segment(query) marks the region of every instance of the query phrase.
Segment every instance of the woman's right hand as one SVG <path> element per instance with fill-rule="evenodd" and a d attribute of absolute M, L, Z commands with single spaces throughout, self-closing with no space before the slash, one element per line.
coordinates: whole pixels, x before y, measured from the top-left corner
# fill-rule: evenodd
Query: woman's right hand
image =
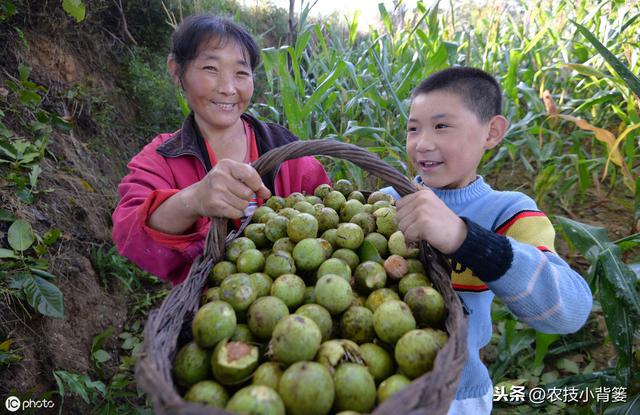
<path fill-rule="evenodd" d="M 263 183 L 260 176 L 254 168 L 247 164 L 228 159 L 223 159 L 200 181 L 192 186 L 192 191 L 189 195 L 191 200 L 187 202 L 192 206 L 194 215 L 198 217 L 224 217 L 234 219 L 241 218 L 245 209 L 254 195 L 264 200 L 271 196 L 271 192 Z"/>
<path fill-rule="evenodd" d="M 245 209 L 255 194 L 258 198 L 267 199 L 271 194 L 262 181 L 256 170 L 250 165 L 227 159 L 223 159 L 201 180 L 182 190 L 166 200 L 152 213 L 147 222 L 150 227 L 165 233 L 179 235 L 187 231 L 200 217 L 222 217 L 234 219 L 241 218 Z"/>

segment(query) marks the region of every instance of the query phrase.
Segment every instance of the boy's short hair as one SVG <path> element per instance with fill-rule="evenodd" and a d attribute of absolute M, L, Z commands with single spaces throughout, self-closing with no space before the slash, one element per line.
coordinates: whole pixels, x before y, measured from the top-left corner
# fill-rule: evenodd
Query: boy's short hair
<path fill-rule="evenodd" d="M 212 40 L 216 41 L 219 47 L 224 47 L 228 41 L 236 42 L 243 50 L 243 51 L 253 72 L 260 61 L 260 50 L 252 36 L 246 29 L 227 18 L 205 14 L 189 16 L 181 22 L 172 35 L 171 40 L 171 54 L 178 64 L 182 76 L 188 62 L 196 58 L 201 46 Z"/>
<path fill-rule="evenodd" d="M 493 116 L 501 114 L 502 100 L 500 87 L 494 77 L 487 73 L 479 69 L 470 67 L 451 67 L 432 74 L 420 83 L 413 91 L 411 97 L 413 99 L 419 95 L 435 91 L 441 90 L 454 93 L 461 97 L 469 110 L 473 112 L 477 115 L 481 122 L 488 122 Z"/>

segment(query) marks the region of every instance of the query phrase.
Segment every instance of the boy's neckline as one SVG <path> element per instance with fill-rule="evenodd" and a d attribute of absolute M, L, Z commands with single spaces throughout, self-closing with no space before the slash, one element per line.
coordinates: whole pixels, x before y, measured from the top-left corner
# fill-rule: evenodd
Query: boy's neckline
<path fill-rule="evenodd" d="M 431 188 L 425 184 L 420 176 L 415 177 L 414 181 L 421 186 L 428 187 L 443 201 L 448 204 L 458 204 L 470 202 L 491 191 L 491 187 L 485 182 L 482 176 L 478 175 L 474 181 L 468 185 L 462 188 L 451 189 L 435 188 Z"/>

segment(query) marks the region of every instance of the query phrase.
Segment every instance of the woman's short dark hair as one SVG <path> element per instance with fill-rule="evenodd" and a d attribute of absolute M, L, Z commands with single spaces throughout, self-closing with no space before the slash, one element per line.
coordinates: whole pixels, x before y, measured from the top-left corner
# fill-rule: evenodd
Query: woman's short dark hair
<path fill-rule="evenodd" d="M 500 87 L 495 78 L 486 72 L 476 68 L 468 67 L 451 67 L 432 74 L 420 83 L 412 92 L 412 99 L 419 95 L 441 90 L 453 93 L 461 97 L 469 110 L 474 112 L 482 122 L 486 122 L 494 116 L 501 114 L 502 100 Z"/>
<path fill-rule="evenodd" d="M 180 67 L 180 74 L 182 75 L 188 62 L 195 59 L 201 46 L 212 40 L 216 40 L 219 47 L 224 47 L 229 40 L 235 42 L 243 48 L 252 71 L 257 67 L 260 59 L 260 50 L 255 41 L 246 29 L 227 18 L 204 14 L 190 16 L 183 20 L 173 33 L 172 39 L 171 55 Z"/>

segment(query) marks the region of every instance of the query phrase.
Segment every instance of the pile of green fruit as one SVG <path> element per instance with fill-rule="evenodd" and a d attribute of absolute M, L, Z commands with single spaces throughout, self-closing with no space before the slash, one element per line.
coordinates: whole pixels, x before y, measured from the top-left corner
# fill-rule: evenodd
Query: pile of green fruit
<path fill-rule="evenodd" d="M 394 199 L 381 192 L 373 192 L 367 199 L 346 180 L 339 180 L 334 186 L 320 185 L 311 197 L 296 192 L 285 198 L 273 196 L 257 209 L 243 234 L 226 246 L 226 259 L 214 265 L 207 290 L 192 323 L 193 341 L 180 348 L 174 362 L 174 378 L 185 391 L 184 399 L 242 414 L 322 415 L 330 413 L 366 413 L 417 378 L 432 369 L 435 356 L 449 339 L 443 328 L 446 312 L 443 298 L 432 286 L 418 257 L 418 249 L 408 246 L 402 233 L 396 228 Z"/>

